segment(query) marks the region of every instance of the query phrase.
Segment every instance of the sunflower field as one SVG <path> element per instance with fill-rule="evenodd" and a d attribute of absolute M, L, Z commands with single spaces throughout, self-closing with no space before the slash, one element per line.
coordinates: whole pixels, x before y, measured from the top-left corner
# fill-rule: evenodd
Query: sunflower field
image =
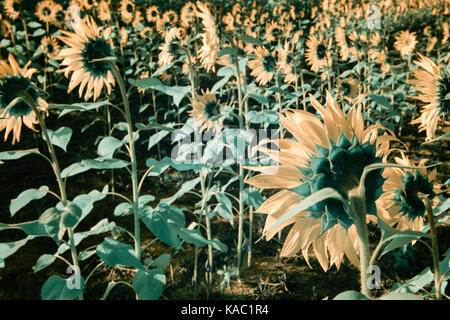
<path fill-rule="evenodd" d="M 450 298 L 449 144 L 450 140 L 450 0 L 192 0 L 0 0 L 0 300 L 324 300 L 444 300 Z"/>

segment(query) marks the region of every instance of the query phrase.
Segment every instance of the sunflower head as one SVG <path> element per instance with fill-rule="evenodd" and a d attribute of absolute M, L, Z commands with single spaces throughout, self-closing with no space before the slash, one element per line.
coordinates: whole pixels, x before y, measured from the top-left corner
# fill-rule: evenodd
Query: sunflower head
<path fill-rule="evenodd" d="M 148 22 L 157 22 L 159 19 L 159 11 L 157 6 L 153 5 L 153 6 L 148 7 L 146 11 L 146 17 Z"/>
<path fill-rule="evenodd" d="M 419 217 L 423 217 L 425 214 L 425 207 L 423 202 L 419 196 L 421 194 L 425 194 L 428 198 L 432 199 L 435 195 L 433 191 L 433 186 L 428 180 L 428 176 L 423 176 L 416 171 L 414 173 L 408 172 L 401 178 L 402 180 L 403 190 L 399 189 L 396 190 L 396 196 L 394 200 L 398 201 L 400 205 L 400 212 L 404 215 L 406 215 L 409 219 L 413 220 Z"/>
<path fill-rule="evenodd" d="M 359 188 L 363 170 L 368 165 L 384 161 L 389 151 L 389 142 L 395 138 L 388 135 L 379 135 L 378 131 L 385 128 L 377 125 L 365 128 L 360 107 L 353 106 L 346 115 L 331 96 L 327 92 L 326 107 L 323 106 L 310 94 L 312 106 L 320 113 L 320 118 L 302 110 L 290 110 L 284 116 L 280 115 L 281 123 L 292 135 L 292 140 L 287 138 L 271 141 L 276 144 L 279 150 L 263 149 L 271 158 L 280 164 L 273 167 L 248 167 L 262 173 L 245 180 L 251 185 L 265 189 L 282 189 L 264 202 L 257 212 L 268 214 L 266 221 L 265 230 L 268 239 L 288 225 L 294 224 L 283 244 L 282 256 L 291 256 L 301 251 L 308 260 L 308 248 L 313 245 L 314 253 L 325 271 L 334 263 L 338 268 L 345 254 L 353 263 L 358 264 L 357 252 L 359 251 L 356 229 L 348 208 L 342 202 L 332 199 L 321 201 L 282 224 L 274 225 L 283 215 L 295 207 L 304 198 L 325 188 L 333 188 L 345 199 L 349 199 L 354 189 Z M 376 214 L 378 210 L 376 202 L 382 193 L 385 180 L 380 169 L 368 174 L 365 180 L 367 213 Z"/>
<path fill-rule="evenodd" d="M 36 7 L 36 15 L 40 21 L 44 22 L 45 23 L 54 23 L 55 19 L 55 15 L 56 13 L 54 9 L 55 3 L 51 0 L 45 0 L 39 2 Z"/>
<path fill-rule="evenodd" d="M 62 28 L 66 22 L 68 14 L 67 13 L 60 4 L 55 4 L 54 9 L 55 14 L 54 16 L 53 25 L 54 25 L 59 28 Z"/>
<path fill-rule="evenodd" d="M 19 17 L 22 9 L 22 0 L 5 0 L 4 3 L 4 9 L 6 14 L 10 19 L 15 20 Z"/>
<path fill-rule="evenodd" d="M 0 61 L 0 131 L 5 130 L 5 142 L 12 130 L 13 132 L 13 145 L 16 141 L 20 141 L 20 136 L 22 123 L 34 131 L 33 125 L 37 123 L 35 112 L 30 104 L 34 104 L 39 110 L 47 111 L 48 105 L 41 97 L 36 87 L 31 81 L 31 77 L 37 70 L 33 68 L 29 68 L 31 61 L 26 64 L 24 68 L 20 68 L 14 57 L 10 54 L 8 60 L 9 64 L 5 61 Z"/>
<path fill-rule="evenodd" d="M 431 140 L 435 137 L 438 126 L 442 120 L 445 124 L 448 119 L 450 104 L 450 74 L 443 68 L 438 66 L 430 59 L 418 53 L 420 60 L 413 62 L 419 69 L 412 69 L 414 78 L 408 82 L 416 86 L 413 88 L 419 93 L 414 98 L 426 103 L 421 109 L 421 113 L 420 117 L 412 121 L 413 124 L 419 124 L 419 132 L 426 131 L 426 139 Z M 449 128 L 444 128 L 445 132 Z"/>
<path fill-rule="evenodd" d="M 381 209 L 379 213 L 381 218 L 390 225 L 395 225 L 397 229 L 402 230 L 410 229 L 416 231 L 422 231 L 426 210 L 424 202 L 425 198 L 429 200 L 433 207 L 439 203 L 439 199 L 437 196 L 439 190 L 438 186 L 434 182 L 437 175 L 436 169 L 431 170 L 425 169 L 411 169 L 387 168 L 385 174 L 387 181 L 385 187 L 385 191 L 379 200 Z M 395 157 L 395 162 L 399 165 L 413 167 L 417 164 L 412 161 L 401 151 L 401 157 Z M 427 160 L 423 158 L 416 166 L 422 167 L 426 164 Z"/>
<path fill-rule="evenodd" d="M 295 140 L 283 139 L 277 141 L 279 151 L 266 150 L 273 159 L 279 161 L 278 173 L 272 176 L 264 174 L 249 179 L 248 183 L 258 187 L 269 188 L 281 187 L 296 194 L 298 199 L 308 196 L 325 188 L 333 188 L 345 199 L 349 199 L 353 189 L 360 188 L 361 177 L 365 167 L 369 165 L 382 162 L 388 152 L 389 142 L 395 138 L 388 135 L 378 136 L 378 129 L 385 129 L 380 126 L 372 126 L 365 129 L 360 107 L 352 107 L 346 117 L 331 96 L 327 94 L 326 109 L 310 94 L 311 104 L 320 114 L 322 120 L 303 110 L 291 110 L 284 116 L 280 116 L 282 125 L 294 136 Z M 322 232 L 339 223 L 343 228 L 348 229 L 353 223 L 352 219 L 348 210 L 341 202 L 333 199 L 327 199 L 312 206 L 307 210 L 310 217 L 322 219 Z M 375 215 L 378 211 L 375 202 L 382 193 L 382 187 L 385 180 L 382 175 L 382 170 L 374 170 L 369 173 L 365 179 L 366 201 L 366 213 Z"/>
<path fill-rule="evenodd" d="M 275 57 L 275 51 L 270 52 L 264 47 L 258 46 L 255 51 L 256 59 L 249 61 L 249 66 L 251 70 L 251 75 L 254 76 L 260 85 L 264 85 L 271 81 L 276 71 L 277 67 L 277 61 Z"/>
<path fill-rule="evenodd" d="M 404 31 L 403 31 L 395 37 L 394 49 L 395 48 L 402 56 L 410 56 L 412 53 L 417 43 L 415 32 L 410 32 L 408 30 Z"/>
<path fill-rule="evenodd" d="M 58 44 L 57 40 L 47 36 L 41 39 L 41 49 L 44 54 L 49 58 L 51 59 L 56 58 L 60 50 L 59 44 Z"/>
<path fill-rule="evenodd" d="M 195 118 L 197 125 L 201 126 L 200 130 L 209 129 L 214 128 L 217 124 L 221 125 L 222 121 L 219 119 L 221 114 L 221 106 L 217 100 L 214 94 L 208 90 L 202 94 L 192 101 L 192 110 L 189 111 L 189 115 Z"/>
<path fill-rule="evenodd" d="M 120 11 L 121 17 L 124 23 L 126 24 L 130 24 L 133 20 L 135 16 L 135 5 L 132 1 L 128 0 L 121 0 L 120 7 Z"/>
<path fill-rule="evenodd" d="M 68 92 L 70 92 L 80 84 L 79 92 L 80 98 L 86 87 L 85 100 L 87 100 L 93 96 L 94 101 L 98 98 L 104 85 L 108 88 L 108 93 L 111 93 L 111 88 L 114 84 L 114 79 L 112 74 L 111 65 L 109 62 L 101 59 L 114 56 L 114 53 L 110 37 L 111 33 L 111 28 L 104 29 L 98 27 L 92 18 L 91 19 L 81 20 L 78 28 L 76 28 L 74 33 L 66 31 L 61 31 L 64 35 L 57 38 L 67 44 L 69 48 L 62 49 L 59 54 L 58 58 L 62 60 L 61 66 L 67 66 L 62 71 L 68 77 L 69 73 L 73 72 Z"/>
<path fill-rule="evenodd" d="M 305 56 L 308 63 L 311 67 L 312 71 L 316 72 L 320 71 L 323 67 L 330 67 L 332 63 L 330 48 L 331 48 L 331 37 L 328 43 L 320 37 L 318 38 L 313 34 L 311 34 L 306 43 L 307 48 Z"/>

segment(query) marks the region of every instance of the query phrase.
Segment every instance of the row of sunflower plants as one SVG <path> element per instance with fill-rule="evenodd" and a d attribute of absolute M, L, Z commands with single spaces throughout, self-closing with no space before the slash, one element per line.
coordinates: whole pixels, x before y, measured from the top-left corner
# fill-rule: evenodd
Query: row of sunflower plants
<path fill-rule="evenodd" d="M 190 2 L 170 8 L 130 1 L 74 1 L 61 5 L 48 0 L 35 6 L 37 21 L 27 21 L 30 9 L 21 0 L 6 0 L 3 7 L 8 19 L 22 21 L 11 27 L 24 29 L 7 35 L 2 44 L 10 59 L 1 64 L 3 120 L 0 126 L 7 138 L 13 131 L 13 143 L 19 142 L 22 123 L 32 129 L 38 124 L 48 151 L 46 156 L 39 148 L 1 153 L 1 161 L 14 160 L 32 153 L 40 155 L 50 163 L 58 183 L 59 194 L 44 187 L 24 191 L 10 203 L 11 215 L 32 201 L 52 194 L 59 202 L 33 222 L 0 226 L 23 230 L 29 238 L 4 246 L 0 262 L 36 236 L 50 236 L 61 246 L 56 254 L 41 256 L 35 269 L 40 270 L 60 258 L 78 274 L 68 280 L 54 275 L 45 283 L 41 293 L 43 298 L 80 298 L 87 281 L 102 266 L 130 268 L 134 274 L 132 284 L 125 281 L 109 283 L 104 299 L 117 283 L 134 288 L 139 299 L 159 298 L 165 285 L 164 269 L 171 260 L 167 254 L 151 260 L 143 259 L 143 253 L 154 241 L 142 246 L 141 222 L 162 242 L 178 251 L 187 243 L 195 246 L 193 280 L 195 293 L 198 285 L 200 247 L 207 247 L 206 272 L 207 297 L 213 288 L 215 270 L 214 251 L 226 252 L 228 247 L 213 236 L 212 218 L 224 219 L 233 226 L 236 220 L 235 274 L 239 278 L 244 250 L 248 253 L 247 265 L 251 266 L 255 215 L 266 215 L 263 236 L 268 240 L 293 223 L 280 255 L 289 257 L 301 252 L 308 263 L 310 247 L 325 271 L 335 264 L 338 269 L 345 257 L 361 269 L 361 294 L 345 293 L 339 298 L 367 298 L 371 296 L 367 271 L 381 255 L 422 238 L 431 240 L 433 272 L 424 270 L 423 280 L 433 278 L 434 286 L 428 296 L 442 297 L 448 277 L 448 255 L 440 264 L 436 224 L 447 224 L 446 201 L 436 182 L 436 171 L 423 160 L 416 164 L 406 156 L 405 147 L 396 135 L 402 136 L 405 120 L 419 125 L 419 132 L 425 131 L 428 144 L 445 144 L 448 137 L 448 24 L 444 18 L 449 14 L 446 2 L 435 1 L 425 9 L 423 2 L 393 5 L 383 0 L 374 7 L 349 1 L 339 5 L 331 0 L 314 5 L 293 1 L 291 5 L 240 1 L 234 4 L 218 2 Z M 105 123 L 105 134 L 96 140 L 97 158 L 78 161 L 61 170 L 54 145 L 65 151 L 73 133 L 70 127 L 48 130 L 44 118 L 51 112 L 59 113 L 59 117 L 93 111 L 98 114 L 97 120 Z M 92 211 L 93 203 L 108 196 L 124 200 L 114 210 L 114 216 L 132 216 L 134 228 L 132 232 L 108 220 L 86 232 L 73 232 L 80 222 Z M 142 191 L 147 178 L 166 175 L 168 168 L 197 177 L 182 183 L 178 192 L 151 207 L 155 197 Z M 67 178 L 92 170 L 110 170 L 112 186 L 67 200 Z M 42 97 L 50 98 L 64 86 L 63 75 L 70 78 L 67 94 L 77 89 L 79 97 L 95 103 L 47 104 Z M 77 246 L 86 236 L 112 232 L 101 244 L 78 253 Z M 80 275 L 79 263 L 96 254 L 101 260 L 85 279 Z M 367 223 L 378 225 L 383 238 L 371 253 Z M 175 207 L 174 202 L 186 194 L 195 195 L 200 200 L 190 209 Z M 148 157 L 144 167 L 137 157 L 138 141 L 147 144 L 147 154 L 155 150 L 158 157 Z M 116 180 L 127 172 L 132 195 L 116 192 Z M 367 12 L 383 9 L 374 26 L 367 23 Z M 44 69 L 37 85 L 30 80 L 36 69 L 28 67 L 32 64 Z M 392 293 L 411 290 L 415 283 L 397 284 Z M 66 281 L 79 281 L 78 291 L 67 290 Z M 275 194 L 261 193 L 257 189 L 283 189 Z M 24 58 L 23 68 L 15 61 L 13 54 Z M 118 234 L 129 239 L 133 246 L 118 240 Z M 185 213 L 189 213 L 191 224 L 186 227 Z M 72 263 L 62 255 L 70 250 Z M 96 124 L 94 120 L 83 128 L 83 132 Z M 437 63 L 418 52 L 436 57 Z M 426 103 L 419 112 L 417 100 Z M 418 28 L 410 16 L 420 21 Z M 107 99 L 97 103 L 99 96 Z"/>

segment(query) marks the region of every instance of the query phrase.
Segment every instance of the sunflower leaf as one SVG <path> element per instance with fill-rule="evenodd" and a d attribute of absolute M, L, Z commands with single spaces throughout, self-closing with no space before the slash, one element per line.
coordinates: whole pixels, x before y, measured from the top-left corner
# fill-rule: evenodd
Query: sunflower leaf
<path fill-rule="evenodd" d="M 110 136 L 107 136 L 101 140 L 98 146 L 97 152 L 100 157 L 105 158 L 112 159 L 114 152 L 123 145 L 123 142 L 114 137 Z"/>
<path fill-rule="evenodd" d="M 36 148 L 32 149 L 24 150 L 16 150 L 0 152 L 0 160 L 16 160 L 23 157 L 24 156 L 35 153 L 39 153 L 39 150 Z"/>
<path fill-rule="evenodd" d="M 139 300 L 157 300 L 161 295 L 164 289 L 166 282 L 166 276 L 161 268 L 157 268 L 147 271 L 139 271 L 134 275 L 133 280 L 133 287 L 136 293 Z"/>
<path fill-rule="evenodd" d="M 73 132 L 71 128 L 67 127 L 62 127 L 55 131 L 48 129 L 49 136 L 52 144 L 57 146 L 64 150 L 66 153 L 67 151 L 67 146 L 71 138 Z"/>
<path fill-rule="evenodd" d="M 47 193 L 49 189 L 47 186 L 42 186 L 38 189 L 29 189 L 20 193 L 18 197 L 12 200 L 11 199 L 10 209 L 11 217 L 21 209 L 26 206 L 29 202 L 33 200 L 37 200 L 43 198 Z"/>
<path fill-rule="evenodd" d="M 385 241 L 390 241 L 380 256 L 381 257 L 387 253 L 391 251 L 401 247 L 409 243 L 422 237 L 429 238 L 431 240 L 432 236 L 426 233 L 415 231 L 409 230 L 405 230 L 407 231 L 400 232 L 393 235 L 387 238 Z"/>
<path fill-rule="evenodd" d="M 109 266 L 113 267 L 117 265 L 128 267 L 134 267 L 140 270 L 145 270 L 145 268 L 136 256 L 133 249 L 130 245 L 126 244 L 112 238 L 105 238 L 102 244 L 97 247 L 97 254 L 104 263 Z"/>
<path fill-rule="evenodd" d="M 43 300 L 74 300 L 80 295 L 84 288 L 84 279 L 80 276 L 78 276 L 79 282 L 79 286 L 70 282 L 74 279 L 76 283 L 77 278 L 73 279 L 71 278 L 65 279 L 57 275 L 53 275 L 45 282 L 41 290 L 41 296 Z"/>

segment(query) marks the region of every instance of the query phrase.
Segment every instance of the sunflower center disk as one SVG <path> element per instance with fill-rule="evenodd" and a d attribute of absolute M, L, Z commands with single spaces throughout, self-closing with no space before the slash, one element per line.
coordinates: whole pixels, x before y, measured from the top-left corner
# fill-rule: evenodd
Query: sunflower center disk
<path fill-rule="evenodd" d="M 349 191 L 359 186 L 361 176 L 365 167 L 371 164 L 381 162 L 382 159 L 375 156 L 376 148 L 368 142 L 361 144 L 354 138 L 352 143 L 342 134 L 337 144 L 330 142 L 331 148 L 328 149 L 317 145 L 318 154 L 310 158 L 311 166 L 306 168 L 299 168 L 306 177 L 307 182 L 292 190 L 306 197 L 324 188 L 332 188 L 338 191 L 343 198 L 349 199 Z M 318 218 L 322 218 L 322 232 L 324 232 L 339 222 L 346 229 L 353 224 L 350 214 L 340 201 L 333 199 L 327 199 L 312 206 L 308 209 L 311 217 Z M 366 212 L 369 214 L 376 214 L 376 208 L 375 201 L 382 195 L 382 186 L 384 182 L 382 175 L 382 170 L 374 170 L 368 174 L 365 181 L 366 199 Z"/>
<path fill-rule="evenodd" d="M 263 57 L 263 61 L 262 63 L 264 70 L 264 71 L 269 72 L 275 72 L 276 62 L 274 57 L 270 55 L 267 55 Z"/>
<path fill-rule="evenodd" d="M 101 38 L 95 38 L 97 39 L 92 39 L 86 44 L 84 49 L 82 53 L 84 65 L 87 71 L 91 72 L 94 76 L 98 77 L 102 76 L 107 77 L 107 72 L 111 70 L 108 62 L 104 61 L 100 61 L 92 62 L 92 60 L 100 59 L 108 57 L 113 56 L 113 52 L 111 47 L 109 43 L 105 39 Z"/>
<path fill-rule="evenodd" d="M 15 99 L 21 96 L 19 92 L 24 92 L 28 93 L 36 104 L 39 96 L 37 91 L 31 84 L 30 80 L 22 77 L 14 77 L 9 75 L 5 79 L 0 80 L 0 109 L 6 109 L 8 106 L 7 112 L 12 116 L 17 118 L 21 116 L 27 116 L 32 112 L 32 108 L 26 103 L 22 99 L 12 105 L 9 104 Z"/>
<path fill-rule="evenodd" d="M 214 101 L 210 101 L 212 102 L 209 102 L 205 105 L 204 112 L 207 119 L 211 119 L 211 118 L 215 117 L 220 114 L 220 107 L 218 103 Z"/>
<path fill-rule="evenodd" d="M 326 48 L 323 44 L 319 44 L 317 47 L 317 57 L 320 59 L 324 59 L 326 55 Z"/>

